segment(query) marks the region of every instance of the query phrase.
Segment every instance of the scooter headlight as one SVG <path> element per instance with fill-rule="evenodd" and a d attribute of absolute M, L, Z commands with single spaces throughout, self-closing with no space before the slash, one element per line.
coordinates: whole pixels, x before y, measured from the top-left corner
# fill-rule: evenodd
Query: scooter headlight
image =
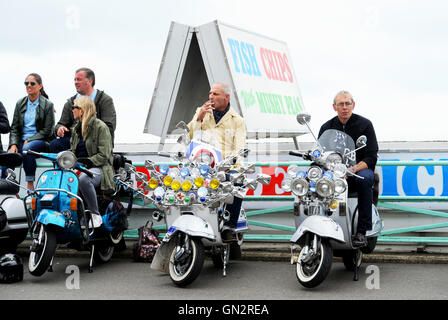
<path fill-rule="evenodd" d="M 150 188 L 153 189 L 157 188 L 158 186 L 158 180 L 153 178 L 149 180 L 148 183 Z"/>
<path fill-rule="evenodd" d="M 281 183 L 281 189 L 285 192 L 291 192 L 291 184 L 292 180 L 291 178 L 287 176 L 286 179 L 285 177 Z"/>
<path fill-rule="evenodd" d="M 339 178 L 343 178 L 346 174 L 346 167 L 345 165 L 341 163 L 334 166 L 333 171 L 335 176 Z"/>
<path fill-rule="evenodd" d="M 182 183 L 182 190 L 188 192 L 186 191 L 190 191 L 192 187 L 192 181 L 190 180 L 184 180 Z"/>
<path fill-rule="evenodd" d="M 167 175 L 170 169 L 168 164 L 160 164 L 159 167 L 159 172 L 163 174 L 163 175 Z"/>
<path fill-rule="evenodd" d="M 291 185 L 291 191 L 297 196 L 303 196 L 308 192 L 309 186 L 308 182 L 303 178 L 296 178 L 292 180 Z"/>
<path fill-rule="evenodd" d="M 335 185 L 335 192 L 338 194 L 344 193 L 347 188 L 347 184 L 345 180 L 341 179 L 338 179 L 334 181 Z"/>
<path fill-rule="evenodd" d="M 166 187 L 170 187 L 173 181 L 173 177 L 169 176 L 166 176 L 163 180 L 163 182 Z"/>
<path fill-rule="evenodd" d="M 203 187 L 200 187 L 197 192 L 198 200 L 202 202 L 205 202 L 207 198 L 208 192 L 207 188 Z"/>
<path fill-rule="evenodd" d="M 327 178 L 322 178 L 316 182 L 316 191 L 320 197 L 329 197 L 333 195 L 335 191 L 335 183 L 331 180 Z"/>
<path fill-rule="evenodd" d="M 220 181 L 218 179 L 214 178 L 215 179 L 211 179 L 210 183 L 210 187 L 215 190 L 220 186 Z"/>
<path fill-rule="evenodd" d="M 58 166 L 64 169 L 70 169 L 74 167 L 77 161 L 75 154 L 70 151 L 66 150 L 67 151 L 63 151 L 58 154 L 57 159 Z"/>
<path fill-rule="evenodd" d="M 178 191 L 181 187 L 181 182 L 178 180 L 174 180 L 171 185 L 171 187 L 174 191 Z"/>
<path fill-rule="evenodd" d="M 210 167 L 207 165 L 201 165 L 199 169 L 201 174 L 205 176 L 206 175 L 210 172 Z"/>
<path fill-rule="evenodd" d="M 289 167 L 288 165 L 287 171 L 287 175 L 291 177 L 291 178 L 295 178 L 300 169 L 299 168 L 297 165 L 290 165 Z"/>
<path fill-rule="evenodd" d="M 307 175 L 308 179 L 312 181 L 316 181 L 322 177 L 322 169 L 318 167 L 314 166 L 309 169 Z"/>
<path fill-rule="evenodd" d="M 338 153 L 332 153 L 330 154 L 329 154 L 326 160 L 328 164 L 330 167 L 334 167 L 335 165 L 343 163 L 342 162 L 342 156 Z"/>
<path fill-rule="evenodd" d="M 184 178 L 188 177 L 190 175 L 190 171 L 187 167 L 183 167 L 180 171 L 180 175 Z"/>
<path fill-rule="evenodd" d="M 154 191 L 154 195 L 156 200 L 159 201 L 161 201 L 163 199 L 164 193 L 165 193 L 163 188 L 161 187 L 157 187 Z"/>
<path fill-rule="evenodd" d="M 203 186 L 205 182 L 203 177 L 197 177 L 196 179 L 195 177 L 194 184 L 197 188 L 199 188 Z"/>

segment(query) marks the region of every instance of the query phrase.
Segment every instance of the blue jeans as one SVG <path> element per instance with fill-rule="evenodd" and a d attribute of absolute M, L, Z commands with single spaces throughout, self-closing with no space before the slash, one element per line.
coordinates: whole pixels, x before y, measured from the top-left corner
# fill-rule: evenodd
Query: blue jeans
<path fill-rule="evenodd" d="M 365 178 L 361 179 L 351 176 L 347 180 L 349 187 L 350 192 L 356 191 L 358 195 L 358 219 L 357 232 L 365 234 L 367 231 L 372 229 L 372 211 L 373 195 L 374 173 L 371 169 L 364 169 L 356 173 L 356 174 Z"/>
<path fill-rule="evenodd" d="M 65 137 L 53 139 L 50 143 L 50 153 L 57 153 L 70 149 L 70 136 Z"/>
<path fill-rule="evenodd" d="M 34 140 L 29 142 L 23 147 L 23 141 L 19 143 L 18 148 L 18 152 L 23 155 L 23 168 L 25 172 L 26 181 L 35 181 L 35 175 L 37 166 L 36 164 L 36 160 L 35 156 L 26 154 L 25 156 L 22 151 L 27 151 L 32 150 L 36 152 L 45 152 L 48 150 L 47 143 L 42 140 Z"/>

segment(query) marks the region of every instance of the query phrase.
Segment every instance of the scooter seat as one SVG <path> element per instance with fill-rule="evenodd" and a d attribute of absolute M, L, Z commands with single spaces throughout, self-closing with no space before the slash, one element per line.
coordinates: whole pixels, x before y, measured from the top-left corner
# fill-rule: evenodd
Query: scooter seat
<path fill-rule="evenodd" d="M 0 153 L 0 166 L 4 166 L 8 167 L 13 168 L 17 167 L 21 165 L 23 160 L 22 155 L 19 153 Z"/>
<path fill-rule="evenodd" d="M 19 193 L 20 187 L 6 180 L 2 179 L 1 181 L 0 179 L 0 194 L 3 194 L 14 195 L 18 193 Z"/>

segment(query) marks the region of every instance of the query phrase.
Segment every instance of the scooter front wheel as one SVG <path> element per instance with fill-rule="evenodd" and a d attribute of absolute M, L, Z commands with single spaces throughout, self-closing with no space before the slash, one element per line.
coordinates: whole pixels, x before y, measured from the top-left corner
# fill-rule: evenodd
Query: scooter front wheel
<path fill-rule="evenodd" d="M 198 276 L 202 268 L 204 261 L 204 248 L 200 238 L 188 238 L 182 245 L 178 251 L 178 246 L 175 246 L 170 256 L 169 265 L 169 272 L 172 282 L 180 287 L 184 287 L 192 283 Z M 184 251 L 180 255 L 180 250 Z"/>
<path fill-rule="evenodd" d="M 48 269 L 50 265 L 52 259 L 55 253 L 56 247 L 56 232 L 47 226 L 41 225 L 39 227 L 39 233 L 38 240 L 40 244 L 36 245 L 31 252 L 29 258 L 29 263 L 28 265 L 30 274 L 34 276 L 40 276 L 44 274 Z"/>
<path fill-rule="evenodd" d="M 313 288 L 319 285 L 327 276 L 331 268 L 332 260 L 333 255 L 331 246 L 326 239 L 322 239 L 321 243 L 316 253 L 307 262 L 301 260 L 305 254 L 305 247 L 301 249 L 299 256 L 296 266 L 296 275 L 298 280 L 300 284 L 307 288 Z"/>

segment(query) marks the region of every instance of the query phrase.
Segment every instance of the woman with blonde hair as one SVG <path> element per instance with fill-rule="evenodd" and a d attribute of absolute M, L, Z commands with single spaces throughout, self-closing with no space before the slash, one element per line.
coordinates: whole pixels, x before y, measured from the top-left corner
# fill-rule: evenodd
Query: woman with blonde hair
<path fill-rule="evenodd" d="M 102 219 L 98 208 L 96 188 L 100 187 L 101 191 L 106 192 L 114 189 L 113 174 L 113 153 L 112 140 L 109 128 L 105 123 L 96 117 L 96 110 L 94 102 L 87 96 L 81 96 L 74 100 L 74 104 L 72 108 L 74 119 L 78 120 L 73 130 L 70 142 L 71 150 L 78 157 L 78 161 L 90 170 L 93 174 L 93 179 L 82 172 L 79 177 L 79 188 L 80 194 L 84 200 L 86 208 L 90 211 L 92 215 L 93 227 L 99 227 L 102 223 Z"/>

